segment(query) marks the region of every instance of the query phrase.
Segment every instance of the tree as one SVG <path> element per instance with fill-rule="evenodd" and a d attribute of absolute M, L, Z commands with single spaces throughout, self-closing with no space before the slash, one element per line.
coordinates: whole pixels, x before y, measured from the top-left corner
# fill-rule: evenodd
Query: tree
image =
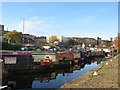
<path fill-rule="evenodd" d="M 40 42 L 38 45 L 39 48 L 42 49 L 43 49 L 44 43 L 45 42 Z"/>
<path fill-rule="evenodd" d="M 55 41 L 59 41 L 60 40 L 56 37 L 58 36 L 51 36 L 49 39 L 49 43 L 52 43 L 52 45 Z"/>
<path fill-rule="evenodd" d="M 21 43 L 22 37 L 22 33 L 20 32 L 16 32 L 18 31 L 14 30 L 10 32 L 9 32 L 6 34 L 4 34 L 5 38 L 5 39 L 10 40 L 11 43 Z"/>
<path fill-rule="evenodd" d="M 78 44 L 77 43 L 75 40 L 71 39 L 70 39 L 66 41 L 66 44 L 71 47 L 74 45 Z"/>
<path fill-rule="evenodd" d="M 112 45 L 112 42 L 108 40 L 104 40 L 106 41 L 102 44 L 108 45 Z"/>

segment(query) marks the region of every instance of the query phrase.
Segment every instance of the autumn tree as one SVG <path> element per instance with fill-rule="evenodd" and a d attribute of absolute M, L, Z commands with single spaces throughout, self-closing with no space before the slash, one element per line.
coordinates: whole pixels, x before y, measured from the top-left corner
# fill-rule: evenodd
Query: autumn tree
<path fill-rule="evenodd" d="M 11 31 L 6 34 L 4 34 L 5 38 L 5 39 L 10 40 L 11 43 L 21 43 L 22 35 L 22 33 L 20 32 L 16 32 L 18 31 L 15 30 Z"/>
<path fill-rule="evenodd" d="M 51 36 L 49 39 L 49 43 L 53 44 L 55 41 L 59 41 L 60 40 L 56 37 L 58 36 Z"/>

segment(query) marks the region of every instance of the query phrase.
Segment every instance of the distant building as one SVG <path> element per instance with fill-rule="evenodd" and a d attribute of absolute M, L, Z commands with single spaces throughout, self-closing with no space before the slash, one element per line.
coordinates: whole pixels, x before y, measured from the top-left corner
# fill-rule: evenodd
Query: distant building
<path fill-rule="evenodd" d="M 110 47 L 113 46 L 113 41 L 109 40 L 101 40 L 101 44 L 98 46 L 106 46 Z"/>
<path fill-rule="evenodd" d="M 4 37 L 3 38 L 4 30 L 4 25 L 0 25 L 0 41 L 2 41 Z"/>
<path fill-rule="evenodd" d="M 59 41 L 62 42 L 66 42 L 68 39 L 66 37 L 62 36 L 56 36 Z M 47 38 L 47 42 L 49 42 L 49 41 L 52 36 L 47 36 L 46 40 Z"/>
<path fill-rule="evenodd" d="M 92 38 L 86 38 L 88 37 L 84 38 L 74 37 L 72 37 L 68 39 L 73 39 L 75 41 L 79 44 L 82 45 L 84 42 L 85 46 L 95 46 L 96 44 L 96 39 Z"/>
<path fill-rule="evenodd" d="M 34 42 L 35 46 L 43 45 L 47 44 L 47 41 L 45 36 L 40 36 L 42 37 L 36 37 L 34 38 Z"/>
<path fill-rule="evenodd" d="M 68 39 L 70 40 L 71 39 L 77 42 L 77 43 L 82 45 L 83 42 L 84 44 L 84 40 L 82 38 L 76 37 L 69 37 Z"/>
<path fill-rule="evenodd" d="M 4 34 L 6 34 L 10 31 L 7 30 L 7 32 L 4 28 L 4 25 L 0 25 L 0 41 L 3 41 L 4 39 Z"/>
<path fill-rule="evenodd" d="M 29 44 L 30 45 L 34 45 L 34 40 L 36 36 L 34 35 L 26 34 L 22 34 L 22 44 L 24 45 Z"/>
<path fill-rule="evenodd" d="M 83 38 L 83 40 L 86 46 L 94 46 L 98 43 L 96 43 L 96 39 L 92 38 Z"/>

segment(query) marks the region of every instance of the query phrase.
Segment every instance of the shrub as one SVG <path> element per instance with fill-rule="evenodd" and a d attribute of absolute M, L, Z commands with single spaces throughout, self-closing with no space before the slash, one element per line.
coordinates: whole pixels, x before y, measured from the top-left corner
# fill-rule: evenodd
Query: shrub
<path fill-rule="evenodd" d="M 11 44 L 10 44 L 6 42 L 2 42 L 2 50 L 20 50 L 22 46 L 17 44 L 13 44 L 15 45 Z"/>

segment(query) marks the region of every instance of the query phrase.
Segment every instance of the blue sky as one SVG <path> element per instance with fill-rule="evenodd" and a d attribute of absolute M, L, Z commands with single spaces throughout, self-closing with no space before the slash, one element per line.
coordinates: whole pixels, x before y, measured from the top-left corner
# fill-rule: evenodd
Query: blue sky
<path fill-rule="evenodd" d="M 100 37 L 103 39 L 110 39 L 108 38 L 117 36 L 118 28 L 118 3 L 116 2 L 6 2 L 2 3 L 2 24 L 6 25 L 5 26 L 5 30 L 7 27 L 10 31 L 11 30 L 23 31 L 22 24 L 23 19 L 21 18 L 25 18 L 25 24 L 24 33 L 27 33 L 32 34 L 37 36 L 50 35 L 59 35 L 68 36 L 85 37 L 89 37 L 93 38 Z"/>

